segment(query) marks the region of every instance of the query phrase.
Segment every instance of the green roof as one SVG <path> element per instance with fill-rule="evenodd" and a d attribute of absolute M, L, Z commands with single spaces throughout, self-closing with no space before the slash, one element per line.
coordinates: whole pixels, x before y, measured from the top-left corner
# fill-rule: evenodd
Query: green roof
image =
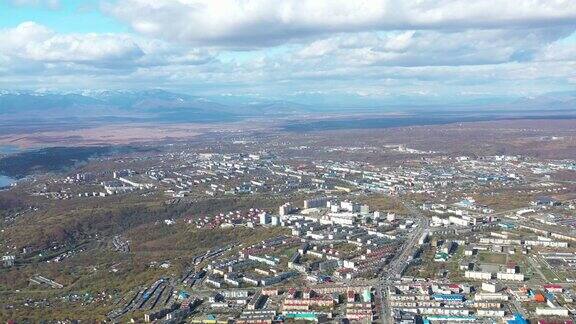
<path fill-rule="evenodd" d="M 436 260 L 441 259 L 447 260 L 449 257 L 450 256 L 446 253 L 440 252 L 435 254 L 435 258 Z"/>
<path fill-rule="evenodd" d="M 316 320 L 317 318 L 316 314 L 312 313 L 288 313 L 290 314 L 286 314 L 286 318 L 297 319 L 307 319 Z"/>
<path fill-rule="evenodd" d="M 363 298 L 364 302 L 371 302 L 371 295 L 370 291 L 366 289 L 366 290 L 363 291 Z"/>

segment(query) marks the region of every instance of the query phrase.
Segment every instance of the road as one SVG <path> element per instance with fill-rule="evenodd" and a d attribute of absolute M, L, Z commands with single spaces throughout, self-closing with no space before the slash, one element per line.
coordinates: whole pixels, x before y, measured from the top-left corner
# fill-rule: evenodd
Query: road
<path fill-rule="evenodd" d="M 418 241 L 419 239 L 429 227 L 429 219 L 416 207 L 409 203 L 403 203 L 413 218 L 417 219 L 417 228 L 410 233 L 401 247 L 400 250 L 391 261 L 388 267 L 388 271 L 386 275 L 382 276 L 379 284 L 376 289 L 380 292 L 381 302 L 381 309 L 382 307 L 380 322 L 387 323 L 393 323 L 392 313 L 389 303 L 388 290 L 393 280 L 398 279 L 401 277 L 403 271 L 409 262 L 412 256 L 416 251 L 419 246 Z"/>

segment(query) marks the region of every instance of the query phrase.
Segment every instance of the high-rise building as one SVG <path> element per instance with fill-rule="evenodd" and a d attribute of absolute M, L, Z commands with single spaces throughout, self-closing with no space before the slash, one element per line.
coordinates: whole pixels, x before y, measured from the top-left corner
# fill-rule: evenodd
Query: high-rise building
<path fill-rule="evenodd" d="M 263 225 L 270 224 L 271 220 L 271 216 L 267 213 L 265 212 L 261 212 L 259 216 L 260 220 L 260 224 Z"/>

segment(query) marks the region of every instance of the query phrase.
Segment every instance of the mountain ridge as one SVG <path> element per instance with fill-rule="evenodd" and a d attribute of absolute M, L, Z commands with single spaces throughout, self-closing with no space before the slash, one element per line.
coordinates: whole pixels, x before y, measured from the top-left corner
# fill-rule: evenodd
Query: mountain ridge
<path fill-rule="evenodd" d="M 576 91 L 557 92 L 536 96 L 502 100 L 478 99 L 458 104 L 441 105 L 433 101 L 424 101 L 408 104 L 401 102 L 397 104 L 386 102 L 381 104 L 371 101 L 364 106 L 348 106 L 344 103 L 340 106 L 327 103 L 311 105 L 289 100 L 242 97 L 221 97 L 223 100 L 167 91 L 159 89 L 147 90 L 84 90 L 64 92 L 36 91 L 16 91 L 0 90 L 0 117 L 6 120 L 16 121 L 21 120 L 46 120 L 66 118 L 111 120 L 116 119 L 129 119 L 145 121 L 174 122 L 201 122 L 224 121 L 254 117 L 281 117 L 328 112 L 338 109 L 347 113 L 404 111 L 409 112 L 431 107 L 441 111 L 476 109 L 487 112 L 498 110 L 520 111 L 525 110 L 535 111 L 539 109 L 546 110 L 570 110 L 576 108 Z"/>

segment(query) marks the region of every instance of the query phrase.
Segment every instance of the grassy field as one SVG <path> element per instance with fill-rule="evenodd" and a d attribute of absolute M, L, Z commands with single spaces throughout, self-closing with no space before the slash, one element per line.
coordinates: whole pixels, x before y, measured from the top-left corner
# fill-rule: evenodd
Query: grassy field
<path fill-rule="evenodd" d="M 497 253 L 487 252 L 481 251 L 478 256 L 480 262 L 487 263 L 505 265 L 507 262 L 507 255 L 502 253 Z"/>
<path fill-rule="evenodd" d="M 409 212 L 404 206 L 398 199 L 394 197 L 381 195 L 377 194 L 371 194 L 371 195 L 355 197 L 350 198 L 356 200 L 360 203 L 369 205 L 372 211 L 389 212 L 395 213 L 398 215 L 405 215 Z"/>

